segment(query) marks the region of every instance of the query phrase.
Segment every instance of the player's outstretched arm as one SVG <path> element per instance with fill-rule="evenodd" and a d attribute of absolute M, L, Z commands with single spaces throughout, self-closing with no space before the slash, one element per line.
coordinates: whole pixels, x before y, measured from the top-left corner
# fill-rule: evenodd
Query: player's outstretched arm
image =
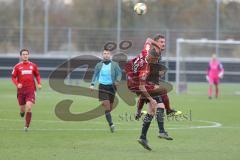
<path fill-rule="evenodd" d="M 149 44 L 153 45 L 158 48 L 160 49 L 160 48 L 157 43 L 157 42 L 150 38 L 147 38 L 146 42 L 145 43 L 145 44 Z"/>

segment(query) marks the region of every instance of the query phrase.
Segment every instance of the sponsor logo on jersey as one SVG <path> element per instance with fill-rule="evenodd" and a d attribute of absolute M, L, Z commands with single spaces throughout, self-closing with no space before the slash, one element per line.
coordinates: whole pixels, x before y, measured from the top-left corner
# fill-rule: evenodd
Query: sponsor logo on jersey
<path fill-rule="evenodd" d="M 32 74 L 32 70 L 23 70 L 21 71 L 22 75 Z"/>

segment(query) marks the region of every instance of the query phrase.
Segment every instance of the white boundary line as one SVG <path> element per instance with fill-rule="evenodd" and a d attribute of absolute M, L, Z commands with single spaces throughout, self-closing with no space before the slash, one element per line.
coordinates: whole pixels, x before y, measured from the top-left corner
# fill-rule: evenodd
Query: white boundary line
<path fill-rule="evenodd" d="M 211 121 L 199 120 L 194 120 L 191 122 L 201 122 L 211 124 L 209 125 L 194 126 L 180 127 L 176 127 L 172 128 L 172 127 L 166 129 L 175 130 L 180 130 L 193 129 L 197 129 L 214 128 L 229 128 L 229 127 L 222 127 L 222 124 L 218 122 Z M 30 129 L 33 131 L 105 131 L 109 129 L 105 128 L 107 129 L 99 128 L 83 128 L 75 129 L 63 128 L 47 129 L 42 128 L 40 129 Z M 57 121 L 39 120 L 35 120 L 35 122 L 38 121 L 38 122 L 57 123 L 65 123 L 62 121 Z M 133 131 L 140 130 L 140 128 L 123 129 L 119 128 L 118 131 Z M 19 131 L 23 129 L 12 129 L 0 128 L 0 130 L 15 131 Z M 0 119 L 0 121 L 21 121 L 23 120 L 5 119 Z M 90 122 L 93 123 L 105 124 L 106 123 L 96 122 Z M 155 126 L 154 129 L 157 129 Z M 234 128 L 235 127 L 231 127 L 230 128 Z M 65 122 L 68 123 L 70 122 Z M 122 123 L 117 123 L 120 124 Z"/>
<path fill-rule="evenodd" d="M 44 123 L 53 123 L 64 124 L 62 123 L 68 124 L 66 123 L 71 124 L 81 124 L 79 123 L 86 124 L 107 124 L 107 122 L 103 122 L 91 121 L 92 120 L 88 121 L 70 121 L 54 120 L 32 120 L 33 123 L 37 122 Z M 136 120 L 130 121 L 126 121 L 122 120 L 126 123 L 116 122 L 115 123 L 115 124 L 120 125 L 126 125 L 130 126 L 139 124 L 139 121 L 141 124 L 141 120 L 137 121 Z M 0 119 L 0 121 L 17 122 L 21 122 L 25 120 L 23 119 Z M 168 126 L 178 126 L 183 124 L 168 124 Z M 184 121 L 179 121 L 182 122 Z M 177 122 L 176 120 L 175 122 Z"/>

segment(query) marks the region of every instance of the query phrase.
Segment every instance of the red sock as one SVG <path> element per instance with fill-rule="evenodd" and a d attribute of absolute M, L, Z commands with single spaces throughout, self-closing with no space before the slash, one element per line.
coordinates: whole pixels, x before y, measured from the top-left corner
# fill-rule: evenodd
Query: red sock
<path fill-rule="evenodd" d="M 161 95 L 162 100 L 165 106 L 166 111 L 167 110 L 171 110 L 170 105 L 169 99 L 167 94 L 163 95 Z"/>
<path fill-rule="evenodd" d="M 144 99 L 140 96 L 137 103 L 137 108 L 138 112 L 142 112 L 141 111 L 144 105 Z"/>
<path fill-rule="evenodd" d="M 218 85 L 214 86 L 216 87 L 215 96 L 217 99 L 219 92 Z"/>
<path fill-rule="evenodd" d="M 32 113 L 33 112 L 28 112 L 26 113 L 25 122 L 25 126 L 28 127 L 29 127 L 31 121 Z"/>
<path fill-rule="evenodd" d="M 210 84 L 208 92 L 209 97 L 213 96 L 212 95 L 212 86 Z"/>

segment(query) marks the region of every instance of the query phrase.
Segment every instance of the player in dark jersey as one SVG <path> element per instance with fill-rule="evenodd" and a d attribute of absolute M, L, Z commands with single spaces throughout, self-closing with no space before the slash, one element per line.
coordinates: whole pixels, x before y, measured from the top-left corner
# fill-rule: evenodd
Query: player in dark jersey
<path fill-rule="evenodd" d="M 26 49 L 21 49 L 20 54 L 22 62 L 19 63 L 15 65 L 12 74 L 12 80 L 15 85 L 16 85 L 17 89 L 17 95 L 18 101 L 20 108 L 20 115 L 21 117 L 25 117 L 25 125 L 24 130 L 27 131 L 30 125 L 31 120 L 32 116 L 32 107 L 35 102 L 36 88 L 34 77 L 37 81 L 37 85 L 38 89 L 41 89 L 41 80 L 37 65 L 29 61 L 29 51 Z M 26 112 L 26 116 L 25 116 L 25 112 Z"/>
<path fill-rule="evenodd" d="M 157 63 L 160 56 L 161 56 L 161 52 L 165 47 L 165 40 L 164 36 L 160 35 L 156 35 L 154 40 L 148 38 L 140 55 L 139 55 L 126 64 L 125 69 L 127 77 L 127 82 L 129 90 L 142 96 L 148 104 L 148 112 L 144 118 L 142 130 L 141 135 L 138 141 L 145 149 L 151 150 L 148 144 L 147 137 L 146 139 L 147 132 L 152 120 L 154 115 L 156 115 L 157 123 L 158 121 L 159 131 L 160 135 L 165 135 L 166 139 L 172 140 L 172 138 L 168 136 L 167 132 L 164 129 L 164 121 L 163 117 L 164 113 L 164 105 L 162 102 L 161 96 L 158 94 L 165 90 L 165 87 L 161 85 L 155 84 L 146 80 L 150 73 L 150 63 Z M 155 97 L 151 95 L 156 94 Z"/>
<path fill-rule="evenodd" d="M 163 65 L 160 63 L 156 63 L 158 64 L 150 64 L 150 74 L 148 78 L 148 81 L 153 82 L 155 84 L 159 84 L 159 83 L 164 77 L 167 70 L 167 68 Z M 171 108 L 170 103 L 170 101 L 167 92 L 163 94 L 161 94 L 161 96 L 162 100 L 165 106 L 167 116 L 177 116 L 182 114 L 182 112 Z M 143 97 L 142 99 L 140 95 L 137 104 L 137 111 L 135 115 L 135 119 L 138 120 L 140 119 L 143 113 L 141 112 L 145 102 Z"/>

